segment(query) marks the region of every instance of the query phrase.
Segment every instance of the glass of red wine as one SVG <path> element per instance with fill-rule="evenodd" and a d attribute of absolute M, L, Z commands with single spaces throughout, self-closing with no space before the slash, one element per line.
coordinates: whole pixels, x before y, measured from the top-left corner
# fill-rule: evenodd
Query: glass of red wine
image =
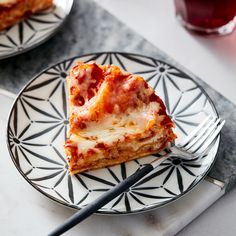
<path fill-rule="evenodd" d="M 176 9 L 176 14 L 177 18 L 181 23 L 185 27 L 190 30 L 202 34 L 209 34 L 224 35 L 228 34 L 232 32 L 236 24 L 236 0 L 174 0 L 175 5 Z"/>

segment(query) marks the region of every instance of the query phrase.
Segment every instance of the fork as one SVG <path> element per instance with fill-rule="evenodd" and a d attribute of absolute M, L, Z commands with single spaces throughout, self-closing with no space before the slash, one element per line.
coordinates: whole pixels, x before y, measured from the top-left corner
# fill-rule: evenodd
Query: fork
<path fill-rule="evenodd" d="M 210 148 L 216 139 L 221 130 L 224 125 L 225 121 L 219 118 L 209 115 L 204 121 L 187 136 L 183 140 L 177 144 L 172 144 L 167 153 L 162 156 L 157 158 L 153 161 L 142 168 L 138 170 L 133 174 L 99 197 L 93 202 L 89 204 L 80 210 L 68 219 L 64 223 L 47 235 L 51 236 L 55 236 L 60 235 L 76 225 L 94 213 L 109 202 L 132 186 L 166 160 L 170 157 L 178 157 L 186 160 L 193 160 L 198 159 L 204 156 Z"/>

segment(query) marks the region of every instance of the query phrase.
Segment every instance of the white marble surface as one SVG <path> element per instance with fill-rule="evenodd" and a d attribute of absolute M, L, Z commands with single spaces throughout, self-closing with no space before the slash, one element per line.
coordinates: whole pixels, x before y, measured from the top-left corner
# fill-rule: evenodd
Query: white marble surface
<path fill-rule="evenodd" d="M 236 203 L 236 189 L 233 189 L 232 191 L 223 197 L 214 204 L 201 215 L 179 233 L 178 236 L 190 236 L 188 235 L 195 236 L 203 235 L 226 236 L 235 236 L 235 225 Z"/>
<path fill-rule="evenodd" d="M 236 103 L 236 95 L 235 91 L 236 85 L 236 29 L 231 35 L 224 37 L 204 37 L 193 35 L 180 26 L 180 24 L 176 21 L 174 9 L 173 0 L 120 0 L 94 0 L 99 4 L 113 14 L 119 19 L 151 42 L 160 49 L 161 49 L 181 64 L 200 77 L 218 91 L 234 103 Z"/>
<path fill-rule="evenodd" d="M 50 200 L 37 191 L 27 183 L 14 166 L 8 153 L 5 141 L 5 136 L 1 134 L 0 139 L 1 158 L 0 159 L 0 185 L 1 189 L 0 198 L 0 235 L 14 236 L 17 235 L 23 236 L 30 235 L 38 236 L 47 234 L 55 227 L 62 223 L 67 218 L 75 212 Z M 127 236 L 133 235 L 137 236 L 150 235 L 173 235 L 199 215 L 205 209 L 218 199 L 224 192 L 220 187 L 207 181 L 204 181 L 188 194 L 177 201 L 159 209 L 137 215 L 123 216 L 102 216 L 94 215 L 71 230 L 65 235 L 79 235 L 88 236 L 92 235 Z M 13 101 L 13 98 L 8 97 L 0 91 L 0 99 L 1 103 L 0 114 L 0 129 L 2 133 L 5 132 L 6 123 L 9 110 Z"/>

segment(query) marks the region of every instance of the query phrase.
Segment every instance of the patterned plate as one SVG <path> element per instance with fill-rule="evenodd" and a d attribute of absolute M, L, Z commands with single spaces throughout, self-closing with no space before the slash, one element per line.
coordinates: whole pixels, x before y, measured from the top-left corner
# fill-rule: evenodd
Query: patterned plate
<path fill-rule="evenodd" d="M 45 41 L 56 32 L 56 30 L 60 27 L 72 8 L 73 0 L 54 0 L 54 6 L 49 10 L 35 14 L 15 25 L 3 31 L 0 31 L 0 59 L 10 57 L 24 52 L 37 46 Z"/>
<path fill-rule="evenodd" d="M 63 147 L 68 127 L 68 109 L 65 79 L 69 70 L 77 59 L 84 61 L 95 60 L 99 63 L 106 64 L 113 63 L 133 73 L 142 75 L 164 100 L 168 111 L 176 125 L 175 131 L 178 136 L 178 141 L 193 129 L 209 114 L 218 115 L 211 101 L 201 87 L 186 74 L 178 69 L 162 61 L 140 55 L 114 52 L 107 53 L 95 53 L 66 60 L 47 69 L 30 81 L 18 96 L 12 108 L 9 118 L 7 139 L 10 153 L 13 161 L 19 171 L 30 184 L 46 196 L 64 205 L 77 209 L 82 208 L 103 193 L 133 173 L 143 165 L 152 161 L 155 156 L 149 156 L 133 161 L 107 168 L 87 172 L 71 176 L 68 171 L 68 167 L 65 158 Z M 117 214 L 137 212 L 143 211 L 161 206 L 175 200 L 189 191 L 205 176 L 213 164 L 219 143 L 218 139 L 207 156 L 199 161 L 189 161 L 171 158 L 162 164 L 154 171 L 127 191 L 102 208 L 99 213 Z"/>

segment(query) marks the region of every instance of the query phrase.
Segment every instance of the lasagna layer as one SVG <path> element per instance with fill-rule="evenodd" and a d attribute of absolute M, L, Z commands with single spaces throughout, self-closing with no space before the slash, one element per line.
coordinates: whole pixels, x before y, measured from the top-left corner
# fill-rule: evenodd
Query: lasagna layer
<path fill-rule="evenodd" d="M 14 24 L 18 23 L 21 20 L 30 15 L 43 10 L 47 9 L 51 7 L 53 3 L 52 0 L 4 0 L 6 1 L 0 0 L 0 30 L 3 30 Z"/>
<path fill-rule="evenodd" d="M 175 135 L 172 130 L 173 123 L 166 113 L 164 104 L 142 77 L 121 71 L 118 67 L 113 65 L 107 66 L 98 66 L 93 62 L 86 64 L 79 62 L 71 71 L 67 80 L 70 106 L 70 128 L 68 140 L 66 141 L 65 148 L 66 155 L 68 159 L 71 173 L 78 173 L 82 171 L 113 165 L 134 159 L 143 156 L 161 151 L 167 144 L 175 139 Z"/>

